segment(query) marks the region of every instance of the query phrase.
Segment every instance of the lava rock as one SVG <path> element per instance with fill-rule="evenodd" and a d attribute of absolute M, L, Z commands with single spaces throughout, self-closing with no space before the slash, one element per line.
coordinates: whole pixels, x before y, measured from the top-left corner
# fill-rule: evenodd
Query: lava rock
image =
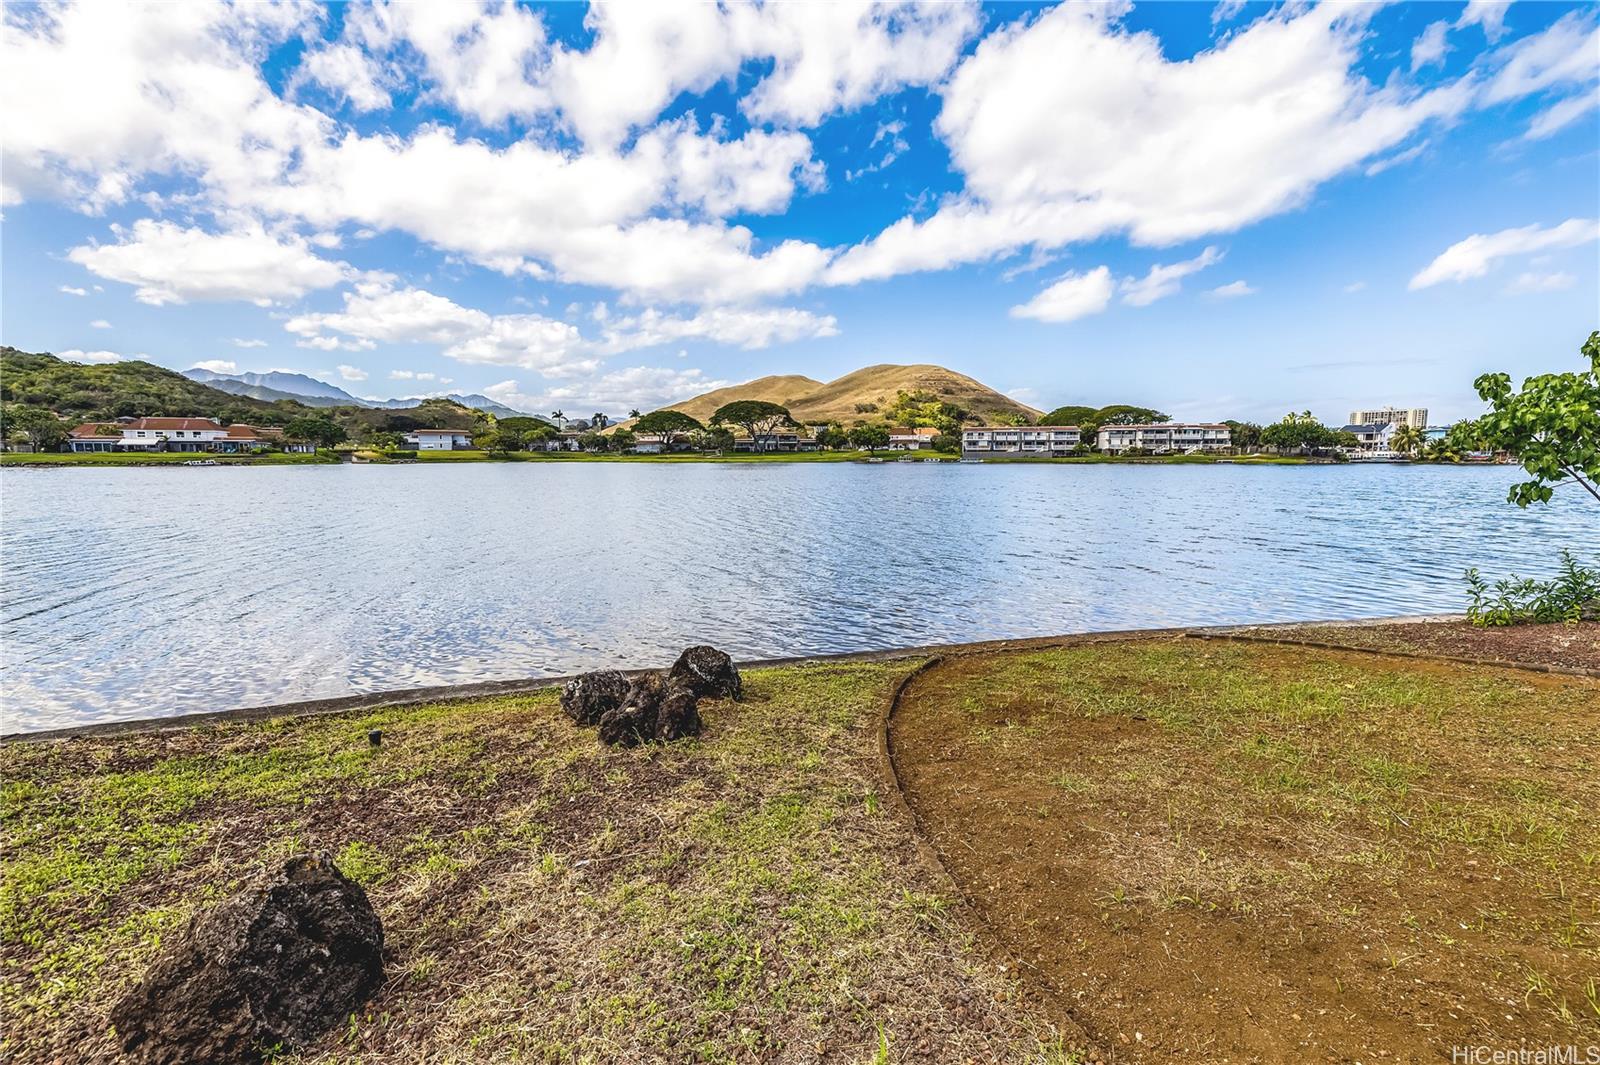
<path fill-rule="evenodd" d="M 692 689 L 676 681 L 669 679 L 663 688 L 658 702 L 654 730 L 654 739 L 662 743 L 698 735 L 701 729 L 701 719 L 698 713 L 698 696 Z"/>
<path fill-rule="evenodd" d="M 664 674 L 654 672 L 638 675 L 629 686 L 620 705 L 604 713 L 598 721 L 598 734 L 601 741 L 609 746 L 632 747 L 653 739 L 656 731 L 658 713 L 666 685 Z"/>
<path fill-rule="evenodd" d="M 602 670 L 584 674 L 570 680 L 565 687 L 560 700 L 563 709 L 578 725 L 596 725 L 607 712 L 620 708 L 627 696 L 630 688 L 629 680 L 617 670 Z"/>
<path fill-rule="evenodd" d="M 742 698 L 742 679 L 730 656 L 708 645 L 695 645 L 683 651 L 667 673 L 669 681 L 688 688 L 698 697 L 738 699 Z"/>
<path fill-rule="evenodd" d="M 293 857 L 275 872 L 260 877 L 234 897 L 191 921 L 184 934 L 160 955 L 141 980 L 112 1007 L 110 1018 L 126 1055 L 147 1065 L 258 1063 L 269 1048 L 299 1049 L 344 1020 L 377 991 L 383 980 L 383 926 L 361 886 L 343 876 L 326 854 Z"/>

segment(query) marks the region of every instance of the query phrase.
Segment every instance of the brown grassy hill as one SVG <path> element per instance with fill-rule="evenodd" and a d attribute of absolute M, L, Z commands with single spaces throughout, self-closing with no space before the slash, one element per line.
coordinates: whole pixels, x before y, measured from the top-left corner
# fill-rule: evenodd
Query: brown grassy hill
<path fill-rule="evenodd" d="M 1041 412 L 995 391 L 971 377 L 931 364 L 898 365 L 880 364 L 860 369 L 825 384 L 797 375 L 768 377 L 714 391 L 671 406 L 704 422 L 719 406 L 737 399 L 759 399 L 782 404 L 802 423 L 838 421 L 847 425 L 862 419 L 872 420 L 872 414 L 857 411 L 858 404 L 875 404 L 881 411 L 891 406 L 898 391 L 927 391 L 988 421 L 998 415 L 1018 413 L 1037 419 Z"/>
<path fill-rule="evenodd" d="M 715 390 L 676 404 L 670 407 L 689 415 L 704 423 L 708 422 L 713 412 L 724 404 L 743 399 L 752 399 L 776 403 L 788 407 L 793 411 L 795 404 L 808 394 L 825 387 L 822 382 L 800 375 L 774 375 L 760 378 L 746 383 Z"/>

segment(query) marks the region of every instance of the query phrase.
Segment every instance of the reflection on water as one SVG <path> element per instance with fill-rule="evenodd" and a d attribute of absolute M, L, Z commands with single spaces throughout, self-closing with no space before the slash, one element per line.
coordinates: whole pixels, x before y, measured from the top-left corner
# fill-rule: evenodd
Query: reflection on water
<path fill-rule="evenodd" d="M 1502 468 L 702 464 L 550 464 L 7 471 L 0 475 L 4 731 L 200 711 L 368 691 L 662 663 L 688 642 L 711 641 L 743 659 L 1099 629 L 1459 610 L 1461 571 L 1548 573 L 1561 546 L 1600 552 L 1596 511 L 1574 497 L 1523 512 L 1503 500 L 1516 471 Z"/>

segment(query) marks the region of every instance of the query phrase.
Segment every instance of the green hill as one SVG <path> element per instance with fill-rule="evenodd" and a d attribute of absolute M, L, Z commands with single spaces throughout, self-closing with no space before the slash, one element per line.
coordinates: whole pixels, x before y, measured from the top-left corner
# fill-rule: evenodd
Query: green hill
<path fill-rule="evenodd" d="M 66 418 L 89 420 L 127 416 L 210 417 L 225 421 L 262 421 L 276 423 L 311 413 L 310 408 L 294 400 L 269 401 L 229 393 L 192 380 L 179 373 L 139 360 L 90 366 L 66 361 L 47 353 L 26 353 L 10 347 L 0 347 L 0 401 L 47 408 Z"/>

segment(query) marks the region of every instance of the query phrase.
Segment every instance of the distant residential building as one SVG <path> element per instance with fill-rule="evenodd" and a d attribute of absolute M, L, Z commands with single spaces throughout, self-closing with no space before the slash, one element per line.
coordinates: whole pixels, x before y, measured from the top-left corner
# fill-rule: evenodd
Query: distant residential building
<path fill-rule="evenodd" d="M 70 451 L 76 453 L 116 451 L 122 439 L 122 435 L 119 429 L 98 423 L 86 423 L 76 427 L 69 432 L 68 442 Z"/>
<path fill-rule="evenodd" d="M 1368 423 L 1353 423 L 1343 426 L 1340 431 L 1354 435 L 1360 448 L 1365 451 L 1391 451 L 1390 443 L 1397 425 L 1387 422 L 1370 422 Z"/>
<path fill-rule="evenodd" d="M 662 434 L 648 433 L 635 434 L 635 442 L 630 450 L 638 454 L 658 454 L 666 451 L 666 440 Z"/>
<path fill-rule="evenodd" d="M 818 447 L 815 436 L 796 430 L 782 430 L 768 434 L 763 434 L 762 443 L 762 450 L 781 452 L 814 451 Z M 754 438 L 747 436 L 735 436 L 733 450 L 740 452 L 752 452 L 756 450 Z"/>
<path fill-rule="evenodd" d="M 914 428 L 904 427 L 891 427 L 889 431 L 889 448 L 893 450 L 916 450 L 932 448 L 935 440 L 940 434 L 938 429 L 925 427 Z"/>
<path fill-rule="evenodd" d="M 1348 424 L 1358 425 L 1367 424 L 1382 424 L 1407 425 L 1417 429 L 1424 429 L 1427 425 L 1429 411 L 1425 408 L 1408 408 L 1387 407 L 1378 409 L 1351 411 L 1347 420 Z"/>
<path fill-rule="evenodd" d="M 420 451 L 451 450 L 471 449 L 472 437 L 470 433 L 458 430 L 440 429 L 419 429 L 407 434 L 406 441 Z"/>
<path fill-rule="evenodd" d="M 962 429 L 962 452 L 991 453 L 1065 454 L 1071 452 L 1081 444 L 1081 435 L 1077 426 L 1023 426 L 1019 427 L 978 427 Z"/>
<path fill-rule="evenodd" d="M 1183 423 L 1171 422 L 1127 425 L 1108 425 L 1100 428 L 1097 437 L 1098 448 L 1103 452 L 1113 454 L 1135 448 L 1160 453 L 1226 450 L 1231 446 L 1231 434 L 1227 425 L 1219 423 Z"/>

